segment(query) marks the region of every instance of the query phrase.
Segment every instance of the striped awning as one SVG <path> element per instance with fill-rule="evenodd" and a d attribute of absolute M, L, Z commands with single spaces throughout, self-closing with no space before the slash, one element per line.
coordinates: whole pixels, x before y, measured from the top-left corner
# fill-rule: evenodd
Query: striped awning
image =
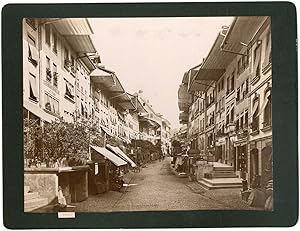
<path fill-rule="evenodd" d="M 132 167 L 136 167 L 136 165 L 122 150 L 118 147 L 109 145 L 108 143 L 106 146 L 109 150 L 111 150 L 112 151 L 124 160 L 129 163 Z"/>
<path fill-rule="evenodd" d="M 109 150 L 105 148 L 97 146 L 95 146 L 91 145 L 90 147 L 95 150 L 95 151 L 109 160 L 115 165 L 119 167 L 119 166 L 123 166 L 127 164 L 128 163 L 121 158 Z"/>

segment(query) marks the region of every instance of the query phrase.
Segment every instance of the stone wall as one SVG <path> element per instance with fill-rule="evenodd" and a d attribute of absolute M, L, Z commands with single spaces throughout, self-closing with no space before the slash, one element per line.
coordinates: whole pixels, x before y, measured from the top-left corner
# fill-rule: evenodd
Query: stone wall
<path fill-rule="evenodd" d="M 57 203 L 57 198 L 58 186 L 61 186 L 64 197 L 65 196 L 67 204 L 69 204 L 72 202 L 78 202 L 87 199 L 88 195 L 88 176 L 89 166 L 79 166 L 77 167 L 69 167 L 61 169 L 47 168 L 28 168 L 24 170 L 24 185 L 29 186 L 31 191 L 38 192 L 41 197 L 48 198 L 48 203 L 53 204 Z"/>
<path fill-rule="evenodd" d="M 46 170 L 48 169 L 42 170 L 26 170 L 25 168 L 24 173 L 24 186 L 29 186 L 31 191 L 36 192 L 38 192 L 41 197 L 49 198 L 48 199 L 48 203 L 55 201 L 56 197 L 56 193 L 58 189 L 58 178 L 57 171 L 53 170 Z"/>

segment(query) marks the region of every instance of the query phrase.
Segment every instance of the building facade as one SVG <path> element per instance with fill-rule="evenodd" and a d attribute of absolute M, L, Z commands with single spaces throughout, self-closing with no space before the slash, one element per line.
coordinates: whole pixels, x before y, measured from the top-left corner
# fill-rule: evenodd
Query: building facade
<path fill-rule="evenodd" d="M 101 132 L 105 136 L 114 137 L 127 144 L 133 139 L 144 138 L 154 143 L 161 141 L 164 152 L 169 148 L 170 130 L 170 125 L 168 121 L 156 113 L 142 97 L 132 95 L 126 92 L 115 72 L 107 69 L 102 63 L 90 36 L 94 33 L 87 19 L 80 18 L 46 19 L 23 19 L 23 78 L 24 118 L 34 119 L 41 123 L 63 119 L 66 123 L 78 122 L 86 124 Z"/>
<path fill-rule="evenodd" d="M 195 123 L 195 99 L 187 105 L 184 112 L 188 112 L 188 137 L 194 137 L 189 140 L 191 147 L 198 147 L 208 157 L 213 156 L 212 160 L 233 166 L 237 176 L 247 180 L 250 185 L 260 183 L 264 186 L 272 177 L 272 124 L 271 93 L 272 87 L 271 42 L 270 17 L 235 17 L 230 27 L 224 26 L 218 35 L 208 55 L 201 64 L 196 74 L 189 79 L 185 94 L 196 95 L 200 93 L 205 96 L 204 119 L 204 132 L 205 136 L 204 147 L 201 143 L 201 132 L 196 136 L 200 142 L 194 143 Z M 200 123 L 200 131 L 202 130 L 202 117 Z M 182 90 L 182 85 L 178 88 Z M 183 101 L 179 97 L 179 102 Z"/>

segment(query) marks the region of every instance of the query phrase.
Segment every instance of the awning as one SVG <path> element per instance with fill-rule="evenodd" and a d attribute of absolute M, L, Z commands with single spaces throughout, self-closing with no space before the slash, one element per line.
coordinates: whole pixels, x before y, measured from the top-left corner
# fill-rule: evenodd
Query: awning
<path fill-rule="evenodd" d="M 48 113 L 47 113 L 41 108 L 35 104 L 25 100 L 23 102 L 23 107 L 41 119 L 46 121 L 50 123 L 50 122 L 55 120 L 56 118 L 56 117 L 51 115 Z"/>
<path fill-rule="evenodd" d="M 31 56 L 32 59 L 36 61 L 40 60 L 39 59 L 39 55 L 38 51 L 36 47 L 29 43 L 28 42 L 29 48 L 27 49 L 29 49 Z"/>
<path fill-rule="evenodd" d="M 252 113 L 251 117 L 253 117 L 256 112 L 257 112 L 259 103 L 258 100 L 255 100 L 253 107 Z"/>
<path fill-rule="evenodd" d="M 92 148 L 98 153 L 102 155 L 106 158 L 110 160 L 113 164 L 119 167 L 119 166 L 123 166 L 127 164 L 127 162 L 126 162 L 115 154 L 107 149 L 102 147 L 94 146 L 90 145 L 91 149 Z"/>
<path fill-rule="evenodd" d="M 232 104 L 229 109 L 229 110 L 226 111 L 226 115 L 228 115 L 230 113 L 234 106 L 234 104 Z"/>
<path fill-rule="evenodd" d="M 122 150 L 118 147 L 112 146 L 108 144 L 107 143 L 106 147 L 118 155 L 124 160 L 129 163 L 132 167 L 136 167 L 136 165 Z"/>
<path fill-rule="evenodd" d="M 259 113 L 258 114 L 259 117 L 261 114 L 265 109 L 265 107 L 266 107 L 268 102 L 271 102 L 269 100 L 270 94 L 271 96 L 271 91 L 269 91 L 271 90 L 267 91 L 265 97 L 263 105 L 261 108 Z"/>

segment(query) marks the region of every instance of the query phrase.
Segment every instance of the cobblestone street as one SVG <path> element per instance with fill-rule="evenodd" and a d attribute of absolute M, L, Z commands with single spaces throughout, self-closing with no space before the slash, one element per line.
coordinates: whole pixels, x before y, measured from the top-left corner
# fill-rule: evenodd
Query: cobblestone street
<path fill-rule="evenodd" d="M 245 202 L 241 200 L 239 189 L 222 189 L 206 191 L 197 182 L 188 182 L 188 178 L 178 178 L 172 173 L 170 165 L 171 158 L 167 158 L 162 162 L 157 161 L 149 165 L 138 173 L 134 173 L 130 172 L 125 179 L 125 183 L 129 185 L 123 188 L 121 192 L 110 191 L 106 193 L 91 196 L 85 201 L 76 204 L 76 212 L 101 212 L 124 211 L 174 210 L 207 210 L 211 209 L 224 210 L 230 209 L 239 210 L 249 210 L 254 208 L 249 207 Z"/>

